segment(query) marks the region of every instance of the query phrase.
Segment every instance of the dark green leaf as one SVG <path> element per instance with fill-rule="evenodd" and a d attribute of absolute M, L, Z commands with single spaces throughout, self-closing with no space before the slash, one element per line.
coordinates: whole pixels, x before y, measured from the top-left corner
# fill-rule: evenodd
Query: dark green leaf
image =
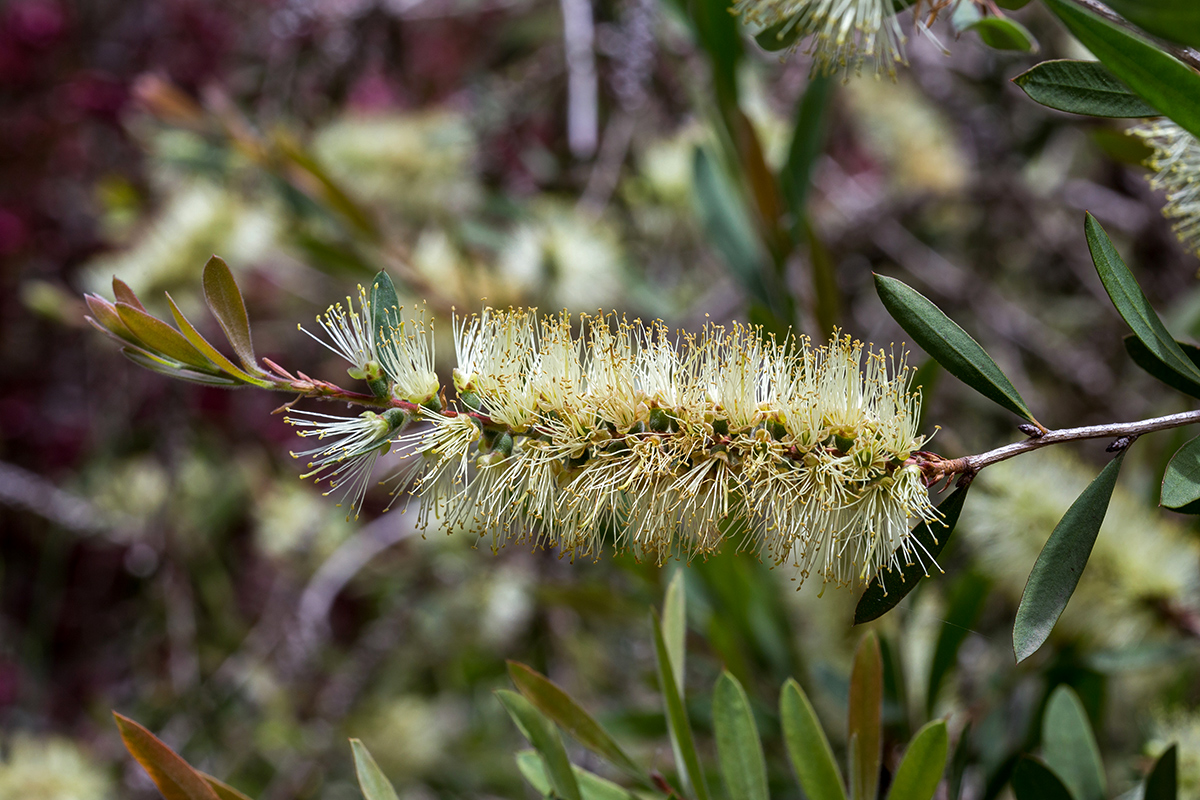
<path fill-rule="evenodd" d="M 831 254 L 812 228 L 806 222 L 805 229 L 809 247 L 812 276 L 814 313 L 821 336 L 828 336 L 839 325 L 841 314 L 841 296 L 837 281 L 835 265 Z"/>
<path fill-rule="evenodd" d="M 1177 800 L 1177 745 L 1172 744 L 1158 759 L 1146 780 L 1143 795 L 1143 800 Z"/>
<path fill-rule="evenodd" d="M 1195 48 L 1200 48 L 1200 5 L 1193 0 L 1108 0 L 1107 5 L 1130 21 L 1155 36 Z"/>
<path fill-rule="evenodd" d="M 1019 663 L 1038 649 L 1048 636 L 1067 604 L 1085 567 L 1106 512 L 1125 452 L 1121 451 L 1104 469 L 1072 505 L 1051 534 L 1034 565 L 1023 593 L 1014 624 L 1014 652 Z"/>
<path fill-rule="evenodd" d="M 893 608 L 909 594 L 923 577 L 929 577 L 928 564 L 915 559 L 898 571 L 886 570 L 876 575 L 860 599 L 855 610 L 854 624 L 860 624 L 874 620 Z M 914 553 L 929 553 L 929 558 L 935 560 L 942 551 L 959 518 L 969 485 L 956 488 L 939 506 L 938 510 L 942 516 L 941 522 L 921 523 L 911 533 L 918 545 L 914 549 Z"/>
<path fill-rule="evenodd" d="M 135 721 L 114 712 L 115 720 L 126 748 L 146 771 L 166 800 L 221 800 L 203 776 L 157 737 Z"/>
<path fill-rule="evenodd" d="M 1158 112 L 1116 78 L 1099 61 L 1051 60 L 1039 64 L 1012 79 L 1030 98 L 1041 104 L 1061 111 L 1098 117 L 1121 118 L 1134 118 L 1158 116 Z"/>
<path fill-rule="evenodd" d="M 1200 74 L 1144 38 L 1117 24 L 1066 0 L 1045 0 L 1046 4 L 1067 26 L 1080 42 L 1118 78 L 1156 109 L 1196 136 L 1200 136 Z"/>
<path fill-rule="evenodd" d="M 531 743 L 542 759 L 546 774 L 556 796 L 562 800 L 582 800 L 578 784 L 558 729 L 541 714 L 532 704 L 519 694 L 506 690 L 497 690 L 495 694 L 527 740 Z"/>
<path fill-rule="evenodd" d="M 666 711 L 668 728 L 675 753 L 681 780 L 686 781 L 685 792 L 690 788 L 692 794 L 699 800 L 709 800 L 708 788 L 700 763 L 682 694 L 676 683 L 670 657 L 658 619 L 652 613 L 652 625 L 654 634 L 657 671 Z"/>
<path fill-rule="evenodd" d="M 946 766 L 949 746 L 945 720 L 935 720 L 922 727 L 913 738 L 896 772 L 887 796 L 888 800 L 932 800 Z"/>
<path fill-rule="evenodd" d="M 544 676 L 527 666 L 514 661 L 508 661 L 508 671 L 511 679 L 523 696 L 554 722 L 588 749 L 603 757 L 632 776 L 645 782 L 649 780 L 645 772 L 636 765 L 604 728 L 563 690 Z"/>
<path fill-rule="evenodd" d="M 1005 10 L 1018 10 L 1022 8 L 1030 2 L 1030 0 L 996 0 L 996 5 Z"/>
<path fill-rule="evenodd" d="M 693 161 L 694 200 L 701 223 L 709 238 L 723 257 L 732 274 L 740 281 L 751 296 L 769 308 L 772 300 L 763 279 L 767 259 L 740 193 L 724 175 L 712 157 L 703 148 L 696 148 Z"/>
<path fill-rule="evenodd" d="M 357 739 L 351 739 L 350 743 L 352 747 L 357 777 L 365 800 L 398 800 L 397 794 L 392 784 L 381 771 L 376 762 L 363 743 Z"/>
<path fill-rule="evenodd" d="M 1087 714 L 1077 695 L 1069 686 L 1059 685 L 1052 694 L 1043 717 L 1043 756 L 1046 763 L 1062 780 L 1075 800 L 1104 800 L 1106 784 L 1103 764 Z"/>
<path fill-rule="evenodd" d="M 1200 500 L 1200 436 L 1189 441 L 1178 450 L 1171 459 L 1165 471 L 1161 489 L 1161 505 L 1171 509 L 1180 510 Z"/>
<path fill-rule="evenodd" d="M 583 800 L 639 800 L 638 796 L 626 789 L 577 766 L 572 766 L 573 770 L 578 783 Z M 519 770 L 532 787 L 543 796 L 552 795 L 552 787 L 546 773 L 542 760 L 535 750 L 523 750 L 517 754 L 516 759 Z"/>
<path fill-rule="evenodd" d="M 370 301 L 373 329 L 376 342 L 381 342 L 391 338 L 392 328 L 400 323 L 399 312 L 399 300 L 393 281 L 386 272 L 381 270 L 373 279 L 369 297 Z"/>
<path fill-rule="evenodd" d="M 160 353 L 178 362 L 207 371 L 215 371 L 215 365 L 190 343 L 185 337 L 165 323 L 139 309 L 122 302 L 117 302 L 116 308 L 121 320 L 140 342 L 144 348 Z"/>
<path fill-rule="evenodd" d="M 1037 41 L 1027 29 L 1017 21 L 1004 17 L 986 17 L 968 26 L 968 30 L 974 31 L 983 43 L 994 49 L 1034 53 L 1039 49 Z"/>
<path fill-rule="evenodd" d="M 1128 334 L 1123 340 L 1126 351 L 1136 365 L 1165 384 L 1193 397 L 1200 398 L 1200 381 L 1189 378 L 1168 367 L 1159 360 L 1152 351 L 1133 334 Z M 1185 342 L 1176 341 L 1176 345 L 1193 364 L 1200 365 L 1200 348 Z"/>
<path fill-rule="evenodd" d="M 1016 800 L 1073 800 L 1072 796 L 1055 773 L 1037 759 L 1025 755 L 1018 762 L 1012 774 L 1011 783 Z"/>
<path fill-rule="evenodd" d="M 853 663 L 849 688 L 848 736 L 850 796 L 851 800 L 873 800 L 877 797 L 882 757 L 882 693 L 883 689 L 882 660 L 878 639 L 874 631 L 868 631 L 858 646 Z"/>
<path fill-rule="evenodd" d="M 719 105 L 727 112 L 738 107 L 737 71 L 743 52 L 739 18 L 731 14 L 729 0 L 687 0 L 688 9 L 694 24 L 699 44 L 708 57 L 712 75 L 712 83 Z"/>
<path fill-rule="evenodd" d="M 254 353 L 248 316 L 242 295 L 226 262 L 214 255 L 209 260 L 204 267 L 202 282 L 205 297 L 210 309 L 216 318 L 244 368 L 252 374 L 261 375 L 265 374 L 258 364 Z"/>
<path fill-rule="evenodd" d="M 761 742 L 748 699 L 742 685 L 726 670 L 717 681 L 713 698 L 713 724 L 720 769 L 728 797 L 743 800 L 769 800 L 766 765 Z"/>
<path fill-rule="evenodd" d="M 878 294 L 890 314 L 915 342 L 940 363 L 945 369 L 981 394 L 1036 425 L 1036 420 L 1015 388 L 983 348 L 960 327 L 946 316 L 936 305 L 901 281 L 876 274 L 875 281 Z"/>
<path fill-rule="evenodd" d="M 780 701 L 780 717 L 785 743 L 790 760 L 804 794 L 810 800 L 846 800 L 845 790 L 830 745 L 811 704 L 798 683 L 793 679 L 788 679 L 783 688 Z"/>
<path fill-rule="evenodd" d="M 969 571 L 958 579 L 947 601 L 947 612 L 939 633 L 930 669 L 926 703 L 927 716 L 932 717 L 938 694 L 945 678 L 956 662 L 959 649 L 982 611 L 990 589 L 990 583 L 985 576 Z"/>

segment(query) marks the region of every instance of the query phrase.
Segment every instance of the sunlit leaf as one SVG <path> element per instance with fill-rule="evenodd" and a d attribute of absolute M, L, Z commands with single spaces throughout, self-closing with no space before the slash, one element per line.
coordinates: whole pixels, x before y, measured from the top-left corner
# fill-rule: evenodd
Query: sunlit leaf
<path fill-rule="evenodd" d="M 134 307 L 141 311 L 145 312 L 146 310 L 135 293 L 125 282 L 114 276 L 112 279 L 112 286 L 116 302 L 121 302 Z"/>
<path fill-rule="evenodd" d="M 558 729 L 541 714 L 531 703 L 518 693 L 505 690 L 497 690 L 495 694 L 520 730 L 541 756 L 546 773 L 556 796 L 562 800 L 582 800 L 578 784 Z"/>
<path fill-rule="evenodd" d="M 1045 762 L 1065 784 L 1075 800 L 1104 800 L 1106 785 L 1103 763 L 1086 711 L 1075 692 L 1068 686 L 1060 685 L 1053 692 L 1047 705 L 1043 719 L 1042 747 Z"/>
<path fill-rule="evenodd" d="M 1172 457 L 1165 471 L 1161 489 L 1161 505 L 1176 510 L 1192 511 L 1187 507 L 1200 500 L 1200 436 L 1184 444 Z"/>
<path fill-rule="evenodd" d="M 922 295 L 899 280 L 875 274 L 875 282 L 878 294 L 889 313 L 914 341 L 941 364 L 945 369 L 984 396 L 1025 419 L 1036 424 L 1036 420 L 1015 388 L 983 348 L 959 326 L 951 320 L 934 304 Z"/>
<path fill-rule="evenodd" d="M 906 750 L 900 765 L 897 769 L 887 796 L 888 800 L 931 800 L 945 771 L 949 744 L 945 720 L 935 720 L 928 723 L 918 731 Z"/>
<path fill-rule="evenodd" d="M 800 785 L 808 800 L 846 800 L 845 790 L 831 747 L 811 704 L 803 690 L 794 679 L 789 679 L 784 685 L 780 700 L 780 721 L 788 754 Z"/>
<path fill-rule="evenodd" d="M 361 790 L 366 800 L 398 800 L 397 794 L 393 786 L 383 773 L 370 753 L 363 743 L 357 739 L 350 739 L 353 752 L 356 772 Z"/>
<path fill-rule="evenodd" d="M 713 694 L 713 724 L 720 769 L 728 797 L 743 800 L 769 800 L 766 765 L 761 742 L 746 693 L 735 677 L 726 670 L 718 680 Z"/>
<path fill-rule="evenodd" d="M 874 631 L 869 631 L 863 638 L 856 651 L 850 678 L 848 727 L 850 764 L 849 775 L 851 800 L 872 800 L 877 796 L 882 758 L 882 693 L 883 689 L 882 660 L 878 639 Z"/>
<path fill-rule="evenodd" d="M 1023 593 L 1014 624 L 1014 652 L 1018 662 L 1023 661 L 1044 643 L 1067 604 L 1086 565 L 1106 512 L 1125 453 L 1123 450 L 1104 468 L 1100 474 L 1075 501 L 1053 531 L 1035 563 Z"/>
<path fill-rule="evenodd" d="M 1039 64 L 1012 79 L 1031 99 L 1048 107 L 1067 112 L 1099 117 L 1122 118 L 1136 118 L 1158 116 L 1159 112 L 1121 82 L 1101 62 L 1070 60 L 1050 60 Z"/>
<path fill-rule="evenodd" d="M 87 293 L 85 300 L 93 316 L 88 318 L 97 329 L 124 342 L 140 346 L 139 340 L 129 329 L 121 319 L 115 305 L 101 297 Z"/>
<path fill-rule="evenodd" d="M 138 723 L 119 714 L 114 713 L 115 720 L 126 748 L 146 771 L 166 800 L 221 800 L 202 775 L 163 742 Z"/>
<path fill-rule="evenodd" d="M 1039 760 L 1024 755 L 1018 762 L 1011 777 L 1011 784 L 1016 800 L 1073 800 L 1069 791 L 1055 773 Z"/>
<path fill-rule="evenodd" d="M 231 271 L 225 261 L 214 255 L 209 260 L 203 269 L 202 283 L 206 301 L 242 364 L 245 369 L 253 374 L 260 375 L 265 373 L 258 365 L 253 348 L 249 320 L 243 298 Z"/>
<path fill-rule="evenodd" d="M 174 318 L 183 336 L 210 361 L 217 367 L 242 381 L 266 388 L 272 386 L 270 382 L 256 378 L 238 367 L 206 340 L 183 314 L 173 299 L 167 293 L 167 299 Z"/>
<path fill-rule="evenodd" d="M 677 569 L 672 576 L 664 596 L 662 623 L 664 641 L 666 645 L 676 685 L 682 695 L 685 677 L 686 649 L 686 601 L 685 570 Z"/>
<path fill-rule="evenodd" d="M 682 694 L 676 683 L 668 649 L 657 617 L 652 614 L 652 625 L 654 634 L 657 671 L 667 717 L 668 728 L 675 750 L 681 779 L 686 781 L 691 792 L 698 800 L 708 800 L 710 795 L 700 763 Z"/>

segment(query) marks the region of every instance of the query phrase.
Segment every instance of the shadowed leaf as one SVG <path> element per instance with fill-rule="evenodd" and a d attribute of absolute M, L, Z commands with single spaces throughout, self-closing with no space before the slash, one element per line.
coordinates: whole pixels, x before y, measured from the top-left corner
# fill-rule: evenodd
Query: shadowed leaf
<path fill-rule="evenodd" d="M 926 712 L 928 717 L 932 717 L 937 697 L 945 678 L 957 661 L 959 649 L 981 614 L 991 586 L 987 578 L 975 572 L 967 572 L 957 580 L 948 598 L 944 622 L 940 629 L 931 663 L 926 698 Z"/>
<path fill-rule="evenodd" d="M 1177 758 L 1177 745 L 1172 744 L 1158 759 L 1147 778 L 1144 787 L 1143 800 L 1177 800 L 1178 795 Z"/>
<path fill-rule="evenodd" d="M 1172 457 L 1165 471 L 1161 489 L 1161 505 L 1175 510 L 1192 511 L 1188 506 L 1200 500 L 1200 436 L 1184 444 Z"/>
<path fill-rule="evenodd" d="M 1066 112 L 1107 118 L 1137 118 L 1158 116 L 1159 112 L 1121 82 L 1100 62 L 1062 59 L 1043 62 L 1012 79 L 1031 99 L 1045 106 Z"/>
<path fill-rule="evenodd" d="M 641 796 L 577 766 L 572 766 L 573 770 L 578 783 L 583 800 L 638 800 Z M 544 797 L 552 794 L 552 787 L 542 761 L 535 750 L 524 750 L 517 753 L 516 760 L 519 770 L 531 786 Z"/>
<path fill-rule="evenodd" d="M 1024 755 L 1018 762 L 1011 777 L 1011 784 L 1016 800 L 1073 800 L 1070 793 L 1055 773 L 1039 760 Z"/>
<path fill-rule="evenodd" d="M 270 383 L 254 377 L 237 366 L 205 339 L 183 314 L 173 299 L 167 293 L 167 298 L 173 316 L 183 336 L 199 351 L 216 366 L 231 375 L 245 382 L 265 388 L 270 387 Z"/>
<path fill-rule="evenodd" d="M 857 648 L 850 677 L 848 726 L 850 766 L 849 773 L 851 800 L 872 800 L 877 796 L 882 758 L 882 694 L 883 688 L 882 659 L 878 638 L 874 631 L 868 631 Z"/>
<path fill-rule="evenodd" d="M 1200 48 L 1200 4 L 1192 0 L 1107 0 L 1106 4 L 1131 22 L 1155 36 L 1195 48 Z"/>
<path fill-rule="evenodd" d="M 666 712 L 668 727 L 675 752 L 681 779 L 686 780 L 685 793 L 689 788 L 697 800 L 708 800 L 710 795 L 700 763 L 681 690 L 676 683 L 670 655 L 657 616 L 652 613 L 651 617 L 654 636 L 657 672 Z"/>
<path fill-rule="evenodd" d="M 219 798 L 219 800 L 252 800 L 248 796 L 234 788 L 215 778 L 204 773 L 200 773 Z"/>
<path fill-rule="evenodd" d="M 1104 768 L 1095 738 L 1084 707 L 1073 690 L 1065 685 L 1060 685 L 1052 693 L 1043 718 L 1043 756 L 1046 763 L 1064 783 L 1075 800 L 1104 800 L 1106 786 Z"/>
<path fill-rule="evenodd" d="M 164 322 L 135 307 L 119 301 L 116 305 L 117 311 L 125 325 L 140 341 L 143 347 L 160 353 L 178 362 L 204 370 L 211 371 L 215 369 L 215 365 L 190 343 L 184 336 Z"/>
<path fill-rule="evenodd" d="M 1200 398 L 1200 382 L 1183 375 L 1162 363 L 1147 346 L 1140 341 L 1133 333 L 1123 337 L 1123 343 L 1128 354 L 1134 363 L 1149 374 L 1167 385 L 1193 397 Z M 1200 366 L 1200 348 L 1185 342 L 1176 341 L 1176 344 L 1187 358 L 1195 365 Z"/>

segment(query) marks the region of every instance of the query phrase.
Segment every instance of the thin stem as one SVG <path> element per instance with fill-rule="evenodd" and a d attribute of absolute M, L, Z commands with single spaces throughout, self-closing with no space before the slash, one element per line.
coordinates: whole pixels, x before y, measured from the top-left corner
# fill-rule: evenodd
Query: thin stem
<path fill-rule="evenodd" d="M 982 453 L 949 460 L 934 459 L 927 462 L 925 467 L 931 476 L 944 477 L 957 474 L 972 476 L 985 467 L 1027 452 L 1062 443 L 1097 438 L 1132 439 L 1143 434 L 1164 430 L 1200 422 L 1200 409 L 1127 423 L 1116 423 L 1054 430 Z"/>

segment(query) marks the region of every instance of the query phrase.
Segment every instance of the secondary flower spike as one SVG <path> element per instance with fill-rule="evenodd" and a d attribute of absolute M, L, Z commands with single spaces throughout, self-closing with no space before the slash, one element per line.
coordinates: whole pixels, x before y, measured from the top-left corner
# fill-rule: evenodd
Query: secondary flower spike
<path fill-rule="evenodd" d="M 540 318 L 524 310 L 490 311 L 454 323 L 459 409 L 416 408 L 421 423 L 390 435 L 404 454 L 399 472 L 387 481 L 398 495 L 409 486 L 421 503 L 421 522 L 490 536 L 495 546 L 514 539 L 553 545 L 575 556 L 597 555 L 606 544 L 652 557 L 713 552 L 726 540 L 767 553 L 775 563 L 795 562 L 803 577 L 814 571 L 825 581 L 850 585 L 870 579 L 879 569 L 928 558 L 910 534 L 911 525 L 937 517 L 920 470 L 912 458 L 925 439 L 916 431 L 920 396 L 908 391 L 909 370 L 902 355 L 874 350 L 843 335 L 816 349 L 804 338 L 778 342 L 754 328 L 710 326 L 698 336 L 670 334 L 661 322 L 648 325 L 611 316 L 583 316 L 576 327 L 568 315 Z M 338 448 L 359 461 L 383 439 L 367 444 L 353 436 L 315 454 L 326 471 L 335 467 Z M 356 432 L 385 426 L 370 419 L 352 426 Z"/>
<path fill-rule="evenodd" d="M 1165 191 L 1167 202 L 1163 209 L 1163 215 L 1172 221 L 1173 231 L 1188 250 L 1200 257 L 1200 141 L 1173 121 L 1163 118 L 1139 125 L 1131 129 L 1130 133 L 1141 138 L 1154 152 L 1144 163 L 1156 173 L 1149 178 L 1151 187 Z"/>
<path fill-rule="evenodd" d="M 853 68 L 858 71 L 867 58 L 874 59 L 877 73 L 884 71 L 895 75 L 895 63 L 905 63 L 904 41 L 892 0 L 737 0 L 732 9 L 748 23 L 767 29 L 779 26 L 775 33 L 781 41 L 807 42 L 803 49 L 813 57 L 813 70 L 821 74 L 831 74 Z"/>

